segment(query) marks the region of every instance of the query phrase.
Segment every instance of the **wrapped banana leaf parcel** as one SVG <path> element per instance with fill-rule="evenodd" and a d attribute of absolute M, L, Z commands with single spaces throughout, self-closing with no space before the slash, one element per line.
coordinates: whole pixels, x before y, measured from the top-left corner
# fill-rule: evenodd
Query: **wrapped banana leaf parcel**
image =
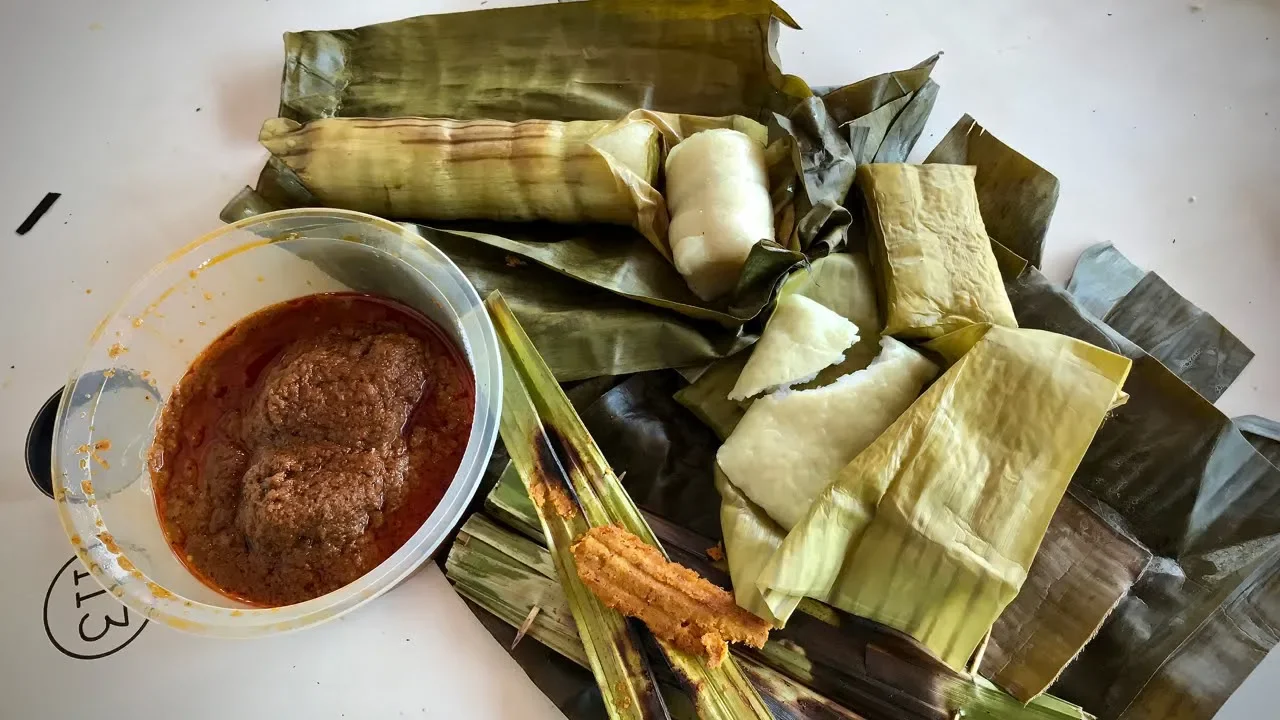
<path fill-rule="evenodd" d="M 1238 371 L 1240 352 L 1224 346 L 1194 305 L 1163 327 L 1143 321 L 1169 288 L 1151 280 L 1106 313 L 1115 330 L 1082 310 L 1036 272 L 1058 189 L 1057 179 L 965 116 L 922 167 L 904 165 L 934 105 L 933 57 L 916 66 L 821 92 L 779 70 L 774 44 L 787 13 L 767 0 L 595 0 L 416 18 L 351 30 L 289 33 L 279 115 L 262 133 L 273 153 L 258 180 L 223 209 L 227 220 L 275 209 L 329 204 L 362 207 L 408 222 L 451 257 L 484 294 L 500 289 L 557 381 L 603 378 L 605 393 L 584 417 L 633 498 L 680 527 L 641 517 L 604 462 L 566 460 L 567 479 L 605 502 L 592 510 L 651 546 L 661 539 L 674 560 L 718 582 L 684 527 L 725 543 L 736 603 L 777 626 L 761 650 L 735 648 L 715 670 L 677 649 L 659 651 L 643 633 L 622 644 L 592 644 L 603 626 L 624 627 L 597 602 L 586 625 L 574 619 L 595 597 L 557 574 L 573 557 L 563 541 L 537 555 L 505 544 L 457 586 L 487 611 L 603 677 L 626 677 L 628 690 L 577 676 L 596 703 L 584 717 L 657 711 L 659 695 L 672 716 L 715 708 L 742 716 L 904 718 L 1148 718 L 1207 719 L 1275 641 L 1275 527 L 1259 498 L 1276 485 L 1266 436 L 1236 428 L 1145 350 L 1206 392 L 1220 391 Z M 713 178 L 735 201 L 732 216 L 705 223 L 698 210 L 723 202 L 716 193 L 685 192 L 668 177 L 683 154 L 689 179 L 707 165 L 686 139 L 725 129 L 708 158 L 735 160 Z M 491 516 L 524 533 L 548 531 L 514 470 L 516 504 L 489 506 Z M 766 467 L 801 492 L 770 495 L 770 483 L 728 477 L 714 457 L 741 426 L 735 475 Z M 776 423 L 791 435 L 771 445 L 819 462 L 753 462 L 751 435 Z M 836 515 L 853 520 L 838 558 L 812 539 Z M 907 232 L 887 197 L 945 210 Z M 899 459 L 894 448 L 940 466 L 937 477 L 869 458 Z M 1033 419 L 1056 402 L 1071 420 L 1060 437 Z M 979 471 L 962 483 L 940 461 L 951 449 Z M 798 596 L 829 574 L 831 587 L 811 591 L 866 618 Z M 1217 366 L 1187 356 L 1197 345 L 1224 347 Z M 1135 360 L 1122 407 L 1120 364 Z M 947 429 L 927 424 L 932 410 L 955 416 Z M 798 364 L 798 346 L 819 335 L 824 340 Z M 1058 382 L 1087 377 L 1067 401 Z M 623 400 L 638 386 L 651 413 Z M 691 672 L 712 691 L 687 694 Z M 931 385 L 924 361 L 947 369 Z M 653 433 L 685 440 L 663 450 Z M 1041 693 L 1050 686 L 1085 709 Z M 839 449 L 822 440 L 838 426 Z M 1044 472 L 1027 458 L 1044 451 Z M 544 662 L 525 667 L 540 681 Z"/>
<path fill-rule="evenodd" d="M 561 381 L 671 367 L 692 367 L 735 354 L 753 342 L 759 326 L 752 323 L 770 303 L 787 270 L 843 245 L 851 216 L 843 205 L 853 179 L 855 148 L 901 160 L 918 139 L 938 88 L 929 78 L 936 56 L 914 68 L 865 80 L 816 98 L 804 82 L 779 71 L 774 45 L 781 26 L 796 25 L 776 4 L 767 1 L 606 0 L 590 3 L 501 9 L 423 17 L 343 31 L 287 33 L 280 116 L 265 126 L 263 139 L 281 154 L 270 158 L 255 188 L 246 188 L 223 209 L 226 221 L 279 208 L 340 204 L 385 212 L 396 219 L 430 222 L 419 230 L 451 256 L 484 292 L 501 289 Z M 519 190 L 495 209 L 491 198 L 465 213 L 504 218 L 573 216 L 598 221 L 582 224 L 433 219 L 433 214 L 458 215 L 457 198 L 436 197 L 437 186 L 412 188 L 402 182 L 407 161 L 457 152 L 457 144 L 404 146 L 368 126 L 358 132 L 374 151 L 342 158 L 343 141 L 357 125 L 400 124 L 399 118 L 416 118 L 398 132 L 466 134 L 469 122 L 497 130 L 532 120 L 539 126 L 618 123 L 638 109 L 678 118 L 660 129 L 663 155 L 681 138 L 715 127 L 731 128 L 763 141 L 773 227 L 739 235 L 722 225 L 706 252 L 689 243 L 685 282 L 671 252 L 681 239 L 663 236 L 663 177 L 646 191 L 645 172 L 648 137 L 645 132 L 592 134 L 585 143 L 563 143 L 565 137 L 529 138 L 576 159 L 567 164 L 541 160 L 519 170 L 536 175 L 554 167 L 550 181 L 538 187 L 509 166 L 492 185 Z M 582 193 L 547 195 L 573 174 L 610 175 L 616 185 L 591 189 L 590 212 L 562 206 Z M 447 162 L 431 171 L 464 180 L 476 175 Z M 735 284 L 724 291 L 725 257 L 740 265 Z M 850 132 L 854 123 L 874 114 L 877 133 Z M 634 202 L 627 219 L 610 217 L 625 197 Z M 769 128 L 766 138 L 749 128 L 756 121 Z"/>

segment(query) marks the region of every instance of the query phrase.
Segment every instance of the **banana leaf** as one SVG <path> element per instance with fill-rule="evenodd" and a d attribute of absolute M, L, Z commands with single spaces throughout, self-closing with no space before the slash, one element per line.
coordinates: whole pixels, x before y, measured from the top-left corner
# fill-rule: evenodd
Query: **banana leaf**
<path fill-rule="evenodd" d="M 469 119 L 615 119 L 636 108 L 705 115 L 742 115 L 763 121 L 762 108 L 789 107 L 785 88 L 789 80 L 779 70 L 773 44 L 780 25 L 799 27 L 779 6 L 767 0 L 595 0 L 591 2 L 497 9 L 424 16 L 347 30 L 286 33 L 286 57 L 279 115 L 303 122 L 320 117 L 385 117 L 399 115 Z"/>
<path fill-rule="evenodd" d="M 739 331 L 665 312 L 575 280 L 475 240 L 472 236 L 421 226 L 413 227 L 455 262 L 481 294 L 501 290 L 560 382 L 707 362 L 737 353 L 756 339 Z M 230 203 L 221 216 L 227 222 L 278 208 L 257 191 L 246 190 Z M 749 260 L 749 267 L 772 264 L 773 249 L 760 247 Z M 325 271 L 342 278 L 343 267 L 328 267 Z M 277 169 L 269 165 L 262 176 L 278 177 Z M 288 184 L 273 184 L 275 192 L 287 192 Z"/>
<path fill-rule="evenodd" d="M 926 159 L 926 162 L 977 166 L 976 186 L 984 224 L 990 237 L 1038 269 L 1041 265 L 1045 238 L 1059 194 L 1059 182 L 1056 177 L 1003 143 L 966 114 L 948 133 Z"/>
<path fill-rule="evenodd" d="M 785 629 L 775 630 L 762 651 L 740 648 L 743 657 L 751 657 L 838 702 L 868 720 L 952 720 L 957 716 L 1009 720 L 1092 718 L 1079 708 L 1046 694 L 1026 705 L 979 679 L 964 676 L 944 666 L 916 641 L 887 627 L 807 600 Z M 728 580 L 722 565 L 710 559 L 705 551 L 713 541 L 646 512 L 647 520 L 672 559 L 727 588 Z M 516 478 L 507 490 L 499 485 L 484 502 L 487 512 L 504 505 L 503 517 L 525 515 L 520 524 L 527 527 L 533 511 L 529 499 L 512 504 L 507 501 L 519 492 L 520 484 Z M 643 484 L 679 484 L 699 482 L 696 477 L 675 476 L 667 478 L 637 478 Z M 665 373 L 646 373 L 643 378 L 657 377 Z M 525 535 L 540 543 L 541 534 Z"/>
<path fill-rule="evenodd" d="M 812 96 L 797 103 L 788 115 L 775 113 L 770 127 L 771 135 L 791 138 L 794 152 L 793 163 L 799 167 L 802 184 L 793 212 L 800 219 L 787 243 L 787 247 L 808 250 L 816 244 L 829 251 L 844 242 L 851 217 L 842 204 L 852 184 L 856 161 L 853 151 L 828 113 L 821 99 Z"/>
<path fill-rule="evenodd" d="M 1070 477 L 1108 409 L 1123 401 L 1122 386 L 1131 364 L 1127 358 L 1057 334 L 977 324 L 963 329 L 968 350 L 960 357 L 943 350 L 952 367 L 883 434 L 852 461 L 791 531 L 757 581 L 776 616 L 785 619 L 800 597 L 811 597 L 899 629 L 919 639 L 951 667 L 961 670 L 1020 588 Z"/>
<path fill-rule="evenodd" d="M 1280 512 L 1274 499 L 1280 494 L 1280 469 L 1269 457 L 1269 440 L 1250 429 L 1250 436 L 1165 366 L 1082 308 L 1072 297 L 1031 269 L 1008 287 L 1020 324 L 1069 334 L 1136 358 L 1126 389 L 1131 399 L 1104 423 L 1072 481 L 1073 493 L 1101 501 L 1101 517 L 1118 532 L 1131 535 L 1151 550 L 1155 559 L 1092 640 L 1054 685 L 1052 691 L 1104 717 L 1131 720 L 1209 720 L 1280 637 Z"/>
<path fill-rule="evenodd" d="M 1088 248 L 1080 257 L 1067 288 L 1092 314 L 1158 359 L 1210 401 L 1216 401 L 1244 369 L 1255 354 L 1213 317 L 1176 292 L 1157 273 L 1141 271 L 1108 242 Z"/>
<path fill-rule="evenodd" d="M 981 674 L 1025 702 L 1045 691 L 1097 632 L 1101 624 L 1125 596 L 1152 559 L 1151 553 L 1135 540 L 1120 533 L 1083 502 L 1069 494 L 1057 508 L 1022 589 L 996 621 L 980 667 Z"/>
<path fill-rule="evenodd" d="M 587 659 L 562 590 L 557 585 L 549 554 L 541 547 L 496 525 L 481 514 L 474 514 L 467 520 L 449 553 L 444 569 L 460 594 L 514 627 L 521 627 L 536 609 L 526 630 L 527 635 L 582 667 L 587 667 Z M 857 715 L 795 681 L 753 660 L 737 657 L 744 672 L 761 693 L 772 716 L 778 720 L 862 720 Z M 674 677 L 658 672 L 659 682 L 674 718 L 694 720 L 693 707 L 682 707 L 678 683 Z M 547 675 L 545 668 L 526 666 L 540 680 Z M 588 684 L 591 680 L 584 678 L 579 681 Z"/>
<path fill-rule="evenodd" d="M 839 246 L 862 211 L 861 205 L 846 203 L 857 165 L 873 162 L 904 162 L 923 131 L 940 87 L 929 77 L 940 56 L 936 54 L 910 69 L 877 76 L 798 101 L 787 114 L 775 113 L 770 128 L 794 138 L 804 193 L 797 204 L 798 235 L 795 246 L 807 251 L 816 244 L 831 250 Z"/>
<path fill-rule="evenodd" d="M 1280 422 L 1252 415 L 1236 418 L 1234 422 L 1241 432 L 1260 454 L 1264 455 L 1272 464 L 1280 466 Z"/>
<path fill-rule="evenodd" d="M 422 17 L 349 30 L 288 33 L 279 114 L 300 122 L 326 117 L 422 115 L 461 118 L 614 119 L 637 108 L 708 115 L 742 115 L 770 121 L 775 113 L 788 113 L 812 93 L 803 81 L 779 72 L 774 47 L 781 25 L 796 26 L 774 3 L 765 1 L 606 0 Z M 433 223 L 431 231 L 458 232 L 501 251 L 511 267 L 505 271 L 488 258 L 456 257 L 465 274 L 484 275 L 479 284 L 503 290 L 543 351 L 558 347 L 560 357 L 549 358 L 559 380 L 666 367 L 704 365 L 750 344 L 752 336 L 734 337 L 714 325 L 735 328 L 755 317 L 769 302 L 784 271 L 800 260 L 801 246 L 815 258 L 844 242 L 848 220 L 839 188 L 809 196 L 801 168 L 820 156 L 843 152 L 843 140 L 830 135 L 796 149 L 797 138 L 783 133 L 776 156 L 791 157 L 770 177 L 778 183 L 780 246 L 759 246 L 753 251 L 739 285 L 730 301 L 710 306 L 692 295 L 672 266 L 634 230 L 619 227 L 476 223 Z M 293 173 L 273 158 L 264 168 L 256 188 L 243 190 L 223 211 L 228 221 L 275 209 L 316 205 L 315 198 Z M 874 78 L 833 92 L 840 118 L 851 119 L 918 90 L 933 66 L 882 77 L 904 77 L 903 84 Z M 588 289 L 527 271 L 522 260 L 585 283 Z M 613 302 L 591 288 L 600 289 L 670 313 Z M 564 321 L 534 326 L 536 314 L 551 314 Z M 922 121 L 932 103 L 921 102 L 912 122 Z M 601 362 L 600 347 L 619 347 Z M 556 333 L 586 327 L 575 338 Z"/>
<path fill-rule="evenodd" d="M 839 125 L 844 126 L 869 115 L 892 103 L 912 95 L 928 84 L 932 72 L 941 55 L 935 54 L 913 67 L 875 76 L 841 87 L 832 89 L 822 94 L 824 102 L 833 118 Z M 869 144 L 874 154 L 879 152 L 882 134 L 873 134 Z M 893 123 L 890 118 L 887 122 L 879 123 L 880 127 L 888 128 Z M 894 114 L 901 112 L 902 107 L 897 107 Z"/>
<path fill-rule="evenodd" d="M 727 439 L 744 415 L 745 411 L 743 403 L 727 399 L 751 354 L 745 351 L 728 358 L 711 363 L 693 382 L 677 391 L 673 397 L 679 403 L 693 413 L 722 440 Z"/>
<path fill-rule="evenodd" d="M 580 412 L 582 420 L 611 465 L 627 473 L 623 481 L 628 493 L 642 508 L 660 508 L 656 513 L 667 520 L 715 541 L 720 538 L 720 527 L 714 511 L 720 502 L 712 480 L 712 466 L 705 461 L 714 457 L 719 441 L 671 397 L 679 386 L 678 375 L 664 372 L 636 375 L 618 385 Z M 655 482 L 660 478 L 686 478 L 688 482 Z M 689 432 L 694 426 L 701 432 Z"/>
<path fill-rule="evenodd" d="M 797 293 L 816 301 L 857 325 L 860 332 L 860 340 L 845 353 L 844 361 L 821 371 L 812 381 L 798 385 L 799 389 L 811 389 L 828 385 L 840 377 L 867 367 L 879 351 L 881 326 L 869 260 L 864 253 L 833 253 L 789 274 L 779 291 L 779 297 L 789 293 Z M 727 400 L 749 356 L 748 351 L 714 363 L 694 381 L 676 393 L 676 400 L 690 410 L 712 428 L 722 440 L 727 438 L 742 417 L 750 403 Z"/>

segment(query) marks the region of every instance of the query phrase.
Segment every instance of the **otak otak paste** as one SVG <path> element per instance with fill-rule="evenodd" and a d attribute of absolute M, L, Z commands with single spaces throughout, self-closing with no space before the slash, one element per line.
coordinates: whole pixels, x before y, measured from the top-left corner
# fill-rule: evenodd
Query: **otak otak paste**
<path fill-rule="evenodd" d="M 671 642 L 682 651 L 707 658 L 710 668 L 718 667 L 727 656 L 727 642 L 741 642 L 757 648 L 764 646 L 770 625 L 736 605 L 731 594 L 706 580 L 690 569 L 667 560 L 656 548 L 617 526 L 594 527 L 572 546 L 579 577 L 606 605 L 625 615 L 642 620 L 655 635 Z"/>

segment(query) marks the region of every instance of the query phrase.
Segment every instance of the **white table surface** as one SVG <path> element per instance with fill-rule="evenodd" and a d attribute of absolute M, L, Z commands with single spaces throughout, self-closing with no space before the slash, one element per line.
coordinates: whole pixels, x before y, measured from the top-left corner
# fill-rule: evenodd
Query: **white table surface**
<path fill-rule="evenodd" d="M 112 718 L 155 708 L 180 717 L 280 717 L 288 707 L 315 717 L 556 717 L 555 713 L 462 607 L 434 568 L 341 622 L 284 638 L 243 644 L 202 640 L 154 626 L 106 661 L 73 661 L 51 650 L 39 624 L 41 601 L 58 568 L 69 556 L 51 506 L 32 489 L 23 467 L 22 442 L 32 414 L 73 367 L 93 326 L 139 275 L 175 247 L 218 226 L 217 211 L 237 189 L 253 180 L 266 154 L 255 141 L 259 126 L 277 107 L 284 30 L 346 27 L 419 14 L 515 4 L 498 0 L 344 2 L 339 0 L 226 0 L 219 2 L 53 0 L 5 3 L 0 19 L 0 308 L 0 570 L 6 580 L 0 607 L 0 693 L 12 717 L 63 716 L 110 706 Z M 806 30 L 785 32 L 780 43 L 783 67 L 817 85 L 839 84 L 910 65 L 941 49 L 947 52 L 934 75 L 943 88 L 918 152 L 927 151 L 964 112 L 1062 179 L 1062 194 L 1049 238 L 1045 270 L 1064 282 L 1080 249 L 1107 240 L 1223 321 L 1257 353 L 1252 364 L 1218 404 L 1226 413 L 1280 416 L 1280 342 L 1273 313 L 1280 308 L 1280 8 L 1275 0 L 1041 0 L 904 0 L 873 2 L 792 0 L 784 4 Z M 1225 720 L 1274 717 L 1280 655 L 1274 652 L 1218 715 Z M 64 196 L 25 238 L 11 233 L 47 190 Z M 136 692 L 138 676 L 161 691 Z"/>

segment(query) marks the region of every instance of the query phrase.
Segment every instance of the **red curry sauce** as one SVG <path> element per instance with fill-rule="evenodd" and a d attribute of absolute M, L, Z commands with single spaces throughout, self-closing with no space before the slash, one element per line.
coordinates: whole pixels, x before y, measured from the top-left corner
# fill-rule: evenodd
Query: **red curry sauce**
<path fill-rule="evenodd" d="M 459 466 L 470 433 L 475 404 L 474 380 L 468 364 L 454 344 L 428 318 L 397 302 L 352 292 L 307 296 L 269 307 L 241 320 L 203 351 L 178 383 L 161 414 L 149 460 L 160 522 L 175 553 L 197 577 L 224 594 L 258 605 L 277 606 L 312 599 L 350 583 L 389 557 L 419 528 L 440 501 Z"/>

